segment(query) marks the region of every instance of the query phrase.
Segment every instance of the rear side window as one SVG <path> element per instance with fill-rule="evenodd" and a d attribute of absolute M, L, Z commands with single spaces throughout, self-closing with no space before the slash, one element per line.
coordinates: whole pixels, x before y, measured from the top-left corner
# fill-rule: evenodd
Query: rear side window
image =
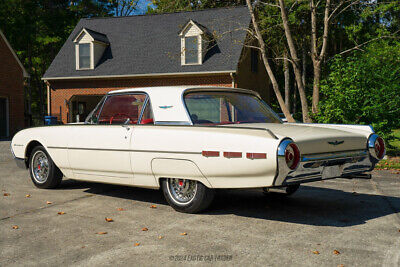
<path fill-rule="evenodd" d="M 147 96 L 144 94 L 126 94 L 122 95 L 110 95 L 106 100 L 100 114 L 98 121 L 99 124 L 137 124 L 140 115 L 142 111 L 145 100 Z"/>

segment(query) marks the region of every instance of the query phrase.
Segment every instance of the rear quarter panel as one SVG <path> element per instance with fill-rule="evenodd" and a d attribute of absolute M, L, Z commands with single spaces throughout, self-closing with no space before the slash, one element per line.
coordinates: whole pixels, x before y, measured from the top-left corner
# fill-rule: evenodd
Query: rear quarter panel
<path fill-rule="evenodd" d="M 181 174 L 178 165 L 174 166 L 174 160 L 186 160 L 194 163 L 212 188 L 246 188 L 268 186 L 272 184 L 276 171 L 276 150 L 280 140 L 275 139 L 264 129 L 251 129 L 220 127 L 173 126 L 156 126 L 144 125 L 134 127 L 131 144 L 133 152 L 132 157 L 135 184 L 145 186 L 152 182 L 159 186 L 158 178 L 165 176 L 159 169 L 155 174 L 152 169 L 152 160 L 157 159 L 171 159 L 171 168 L 175 168 L 175 175 L 191 175 L 182 170 Z M 246 153 L 267 153 L 267 159 L 246 159 Z M 225 158 L 222 152 L 242 152 L 242 158 Z M 202 151 L 220 151 L 219 157 L 202 157 Z M 146 176 L 150 169 L 153 174 L 153 182 Z M 198 176 L 200 174 L 192 174 Z"/>

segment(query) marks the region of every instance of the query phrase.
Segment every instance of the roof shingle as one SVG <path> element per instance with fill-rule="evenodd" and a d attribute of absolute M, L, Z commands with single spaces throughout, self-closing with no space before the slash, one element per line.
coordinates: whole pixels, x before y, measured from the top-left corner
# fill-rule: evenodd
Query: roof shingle
<path fill-rule="evenodd" d="M 212 72 L 236 70 L 248 26 L 251 22 L 247 7 L 238 7 L 234 8 L 224 8 L 190 12 L 167 13 L 163 14 L 105 18 L 81 19 L 45 73 L 43 79 L 49 78 L 128 75 L 181 73 L 188 72 Z M 205 27 L 216 39 L 216 46 L 209 50 L 202 65 L 194 65 L 182 66 L 180 58 L 180 38 L 178 33 L 190 18 Z M 73 39 L 83 28 L 103 38 L 107 38 L 110 45 L 106 49 L 102 58 L 93 70 L 75 70 L 75 51 Z"/>

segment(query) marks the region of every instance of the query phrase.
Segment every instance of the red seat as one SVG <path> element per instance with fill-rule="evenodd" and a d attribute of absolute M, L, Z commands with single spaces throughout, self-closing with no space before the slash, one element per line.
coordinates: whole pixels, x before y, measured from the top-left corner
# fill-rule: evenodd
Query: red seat
<path fill-rule="evenodd" d="M 149 119 L 147 119 L 141 120 L 140 124 L 154 124 L 154 120 L 151 118 Z"/>

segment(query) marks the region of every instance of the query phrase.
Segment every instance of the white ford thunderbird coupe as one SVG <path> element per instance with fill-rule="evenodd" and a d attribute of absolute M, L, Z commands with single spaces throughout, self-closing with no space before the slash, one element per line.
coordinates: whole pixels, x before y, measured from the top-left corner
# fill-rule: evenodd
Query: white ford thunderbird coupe
<path fill-rule="evenodd" d="M 58 186 L 64 176 L 72 179 L 151 188 L 161 188 L 169 204 L 178 211 L 193 213 L 198 212 L 208 207 L 214 197 L 214 188 L 262 188 L 266 194 L 275 187 L 287 194 L 295 193 L 301 183 L 341 177 L 350 178 L 372 170 L 377 162 L 385 156 L 385 145 L 383 139 L 374 133 L 370 126 L 290 123 L 283 123 L 265 102 L 255 92 L 242 89 L 186 86 L 182 87 L 156 87 L 120 90 L 111 92 L 106 95 L 83 123 L 25 129 L 15 135 L 11 144 L 11 151 L 19 166 L 28 168 L 33 183 L 40 188 L 53 188 Z"/>

